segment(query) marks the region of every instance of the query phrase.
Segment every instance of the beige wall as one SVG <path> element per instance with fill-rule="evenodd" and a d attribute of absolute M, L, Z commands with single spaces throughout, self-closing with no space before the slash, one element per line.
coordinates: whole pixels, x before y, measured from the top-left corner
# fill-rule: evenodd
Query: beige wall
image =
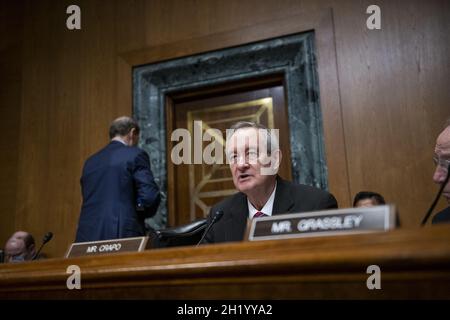
<path fill-rule="evenodd" d="M 1 124 L 6 136 L 1 137 L 0 240 L 2 244 L 15 229 L 27 229 L 40 239 L 46 231 L 54 231 L 55 237 L 45 250 L 52 256 L 62 255 L 73 240 L 80 207 L 79 177 L 84 159 L 107 142 L 107 129 L 110 121 L 118 115 L 131 114 L 130 71 L 122 57 L 129 52 L 251 26 L 260 23 L 332 7 L 340 105 L 339 113 L 335 118 L 342 129 L 343 142 L 329 134 L 338 124 L 327 121 L 325 127 L 328 164 L 345 162 L 346 174 L 330 169 L 331 191 L 335 190 L 341 206 L 348 206 L 353 195 L 362 189 L 376 190 L 398 205 L 404 227 L 417 226 L 438 188 L 432 184 L 432 147 L 445 118 L 450 117 L 450 91 L 448 85 L 450 78 L 450 6 L 448 1 L 377 1 L 382 10 L 382 31 L 368 31 L 365 27 L 365 10 L 372 1 L 343 1 L 227 0 L 95 1 L 77 1 L 82 11 L 82 31 L 68 31 L 65 27 L 65 8 L 74 1 L 10 1 L 2 4 L 1 71 Z M 332 152 L 337 141 L 344 152 L 340 155 Z"/>

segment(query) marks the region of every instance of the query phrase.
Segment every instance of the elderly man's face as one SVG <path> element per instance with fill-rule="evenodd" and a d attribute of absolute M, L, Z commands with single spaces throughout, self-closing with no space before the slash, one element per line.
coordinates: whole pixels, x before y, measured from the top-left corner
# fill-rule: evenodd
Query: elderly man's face
<path fill-rule="evenodd" d="M 448 169 L 446 167 L 450 160 L 450 125 L 438 136 L 436 143 L 435 150 L 435 157 L 439 158 L 439 162 L 436 168 L 433 177 L 434 182 L 438 184 L 442 184 L 446 177 Z M 450 204 L 450 181 L 445 187 L 443 191 L 443 195 L 447 200 Z"/>
<path fill-rule="evenodd" d="M 8 261 L 6 262 L 10 262 L 13 261 L 15 256 L 16 257 L 20 256 L 25 259 L 29 259 L 28 255 L 29 253 L 26 247 L 25 240 L 28 235 L 28 233 L 23 231 L 19 231 L 15 233 L 14 233 L 11 238 L 7 241 L 5 248 L 5 253 Z"/>
<path fill-rule="evenodd" d="M 230 162 L 230 166 L 234 184 L 237 189 L 242 192 L 247 194 L 252 191 L 261 187 L 264 188 L 272 184 L 274 175 L 278 167 L 279 162 L 281 159 L 281 151 L 273 151 L 271 157 L 264 152 L 260 153 L 258 146 L 258 134 L 259 130 L 254 128 L 243 128 L 236 131 L 227 142 L 227 155 Z M 275 168 L 273 174 L 267 174 L 267 171 L 273 171 L 269 168 Z"/>

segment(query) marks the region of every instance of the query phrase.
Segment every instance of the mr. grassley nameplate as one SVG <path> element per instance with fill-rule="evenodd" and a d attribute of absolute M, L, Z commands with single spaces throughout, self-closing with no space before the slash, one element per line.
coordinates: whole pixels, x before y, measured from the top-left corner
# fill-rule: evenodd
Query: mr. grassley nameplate
<path fill-rule="evenodd" d="M 382 205 L 382 206 L 351 208 L 310 212 L 304 213 L 275 215 L 270 217 L 264 217 L 252 219 L 248 239 L 250 241 L 282 239 L 317 236 L 327 236 L 357 233 L 375 232 L 386 231 L 395 227 L 395 207 L 392 205 Z"/>
<path fill-rule="evenodd" d="M 132 238 L 127 238 L 108 240 L 87 242 L 73 243 L 66 254 L 66 258 L 72 257 L 85 256 L 105 254 L 113 253 L 126 252 L 138 252 L 142 251 L 146 249 L 149 238 L 147 237 L 134 237 Z"/>

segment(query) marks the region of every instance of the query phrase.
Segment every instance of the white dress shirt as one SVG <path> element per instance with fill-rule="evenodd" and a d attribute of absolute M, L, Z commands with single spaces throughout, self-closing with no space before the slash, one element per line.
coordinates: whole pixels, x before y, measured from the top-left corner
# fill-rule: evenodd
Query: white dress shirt
<path fill-rule="evenodd" d="M 257 210 L 251 203 L 247 197 L 247 199 L 249 214 L 248 216 L 251 220 L 258 211 L 263 213 L 268 216 L 271 216 L 272 214 L 273 207 L 275 195 L 277 185 L 276 183 L 274 189 L 272 192 L 269 198 L 262 209 L 261 210 Z"/>

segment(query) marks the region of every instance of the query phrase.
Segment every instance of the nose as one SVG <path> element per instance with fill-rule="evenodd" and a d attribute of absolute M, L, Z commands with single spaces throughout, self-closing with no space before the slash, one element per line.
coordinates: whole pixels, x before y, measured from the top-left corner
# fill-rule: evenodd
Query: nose
<path fill-rule="evenodd" d="M 239 170 L 246 169 L 248 166 L 249 165 L 247 160 L 248 160 L 246 156 L 244 155 L 240 156 L 239 156 L 237 160 L 237 167 Z"/>
<path fill-rule="evenodd" d="M 435 170 L 433 177 L 433 181 L 438 184 L 439 184 L 443 183 L 446 177 L 446 170 L 440 166 L 438 165 Z"/>

